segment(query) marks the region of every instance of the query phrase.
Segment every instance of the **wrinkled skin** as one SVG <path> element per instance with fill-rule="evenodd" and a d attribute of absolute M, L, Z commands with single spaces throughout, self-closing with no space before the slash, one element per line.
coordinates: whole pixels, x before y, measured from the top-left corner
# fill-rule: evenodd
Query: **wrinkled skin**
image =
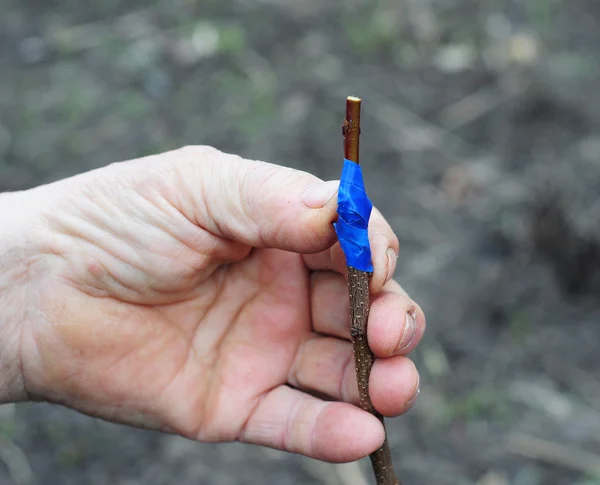
<path fill-rule="evenodd" d="M 169 153 L 118 164 L 35 189 L 0 197 L 0 350 L 0 368 L 8 378 L 0 382 L 0 401 L 46 400 L 113 421 L 171 432 L 202 441 L 240 440 L 295 452 L 329 461 L 351 461 L 374 451 L 383 441 L 383 428 L 375 418 L 354 406 L 358 398 L 347 319 L 348 305 L 343 258 L 332 227 L 336 210 L 335 183 L 325 183 L 308 174 L 274 165 L 244 160 L 206 147 L 190 147 Z M 419 342 L 425 327 L 423 312 L 392 279 L 399 243 L 380 213 L 375 210 L 371 219 L 370 234 L 375 271 L 371 283 L 373 299 L 369 324 L 369 343 L 377 358 L 371 377 L 371 397 L 376 408 L 387 417 L 402 414 L 411 406 L 418 388 L 418 373 L 406 356 Z"/>

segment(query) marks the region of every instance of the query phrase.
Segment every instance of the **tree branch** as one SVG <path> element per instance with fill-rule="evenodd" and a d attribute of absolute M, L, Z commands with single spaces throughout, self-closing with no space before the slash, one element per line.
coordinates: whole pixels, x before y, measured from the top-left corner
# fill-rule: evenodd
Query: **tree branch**
<path fill-rule="evenodd" d="M 350 325 L 361 408 L 371 413 L 379 419 L 385 429 L 383 416 L 375 410 L 369 396 L 369 382 L 370 374 L 374 361 L 374 356 L 368 345 L 367 336 L 367 327 L 370 305 L 369 280 L 372 274 L 348 266 L 348 281 L 350 304 Z M 342 129 L 344 137 L 344 158 L 359 165 L 360 110 L 362 101 L 358 98 L 348 97 L 346 103 L 346 117 Z M 400 485 L 393 468 L 386 430 L 386 438 L 381 447 L 370 455 L 371 460 L 376 479 L 378 485 Z"/>

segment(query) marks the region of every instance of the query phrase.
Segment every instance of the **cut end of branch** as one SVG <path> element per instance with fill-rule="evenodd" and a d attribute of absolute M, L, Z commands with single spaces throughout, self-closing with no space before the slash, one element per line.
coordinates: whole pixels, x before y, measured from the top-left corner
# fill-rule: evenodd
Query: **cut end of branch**
<path fill-rule="evenodd" d="M 353 96 L 348 96 L 346 102 L 346 116 L 342 128 L 342 132 L 344 136 L 344 154 L 345 158 L 358 164 L 359 162 L 359 147 L 360 125 L 361 99 Z"/>

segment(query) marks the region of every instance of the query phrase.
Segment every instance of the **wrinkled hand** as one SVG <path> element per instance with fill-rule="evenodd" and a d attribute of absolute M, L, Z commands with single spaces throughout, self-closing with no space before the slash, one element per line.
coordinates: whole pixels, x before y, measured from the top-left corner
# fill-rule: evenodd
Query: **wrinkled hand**
<path fill-rule="evenodd" d="M 306 173 L 261 162 L 248 161 L 207 147 L 191 147 L 119 164 L 0 199 L 0 253 L 0 335 L 4 344 L 4 367 L 10 354 L 19 367 L 8 385 L 10 399 L 48 400 L 109 420 L 177 433 L 201 441 L 239 440 L 299 453 L 329 461 L 351 461 L 374 451 L 383 442 L 383 429 L 376 418 L 350 404 L 359 402 L 347 319 L 348 303 L 343 257 L 332 226 L 336 208 L 336 182 L 324 182 Z M 368 338 L 376 358 L 369 387 L 374 406 L 386 417 L 406 412 L 416 395 L 419 374 L 405 355 L 418 344 L 425 327 L 423 312 L 391 278 L 398 254 L 398 241 L 380 213 L 374 209 L 369 229 L 375 269 L 371 284 L 373 296 Z"/>

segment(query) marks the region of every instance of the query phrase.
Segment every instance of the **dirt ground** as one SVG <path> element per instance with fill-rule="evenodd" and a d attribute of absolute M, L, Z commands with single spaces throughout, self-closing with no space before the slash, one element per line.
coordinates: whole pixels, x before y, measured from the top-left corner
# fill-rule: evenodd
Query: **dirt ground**
<path fill-rule="evenodd" d="M 241 155 L 301 168 L 327 179 L 338 178 L 341 164 L 341 130 L 345 95 L 363 97 L 362 156 L 369 195 L 396 229 L 403 248 L 396 276 L 427 312 L 429 332 L 414 358 L 421 372 L 421 398 L 408 416 L 388 421 L 394 460 L 405 485 L 600 485 L 600 224 L 600 3 L 594 0 L 400 0 L 265 0 L 77 1 L 0 0 L 0 190 L 23 189 L 103 165 L 190 144 L 209 144 Z M 169 436 L 108 424 L 51 405 L 0 406 L 0 484 L 24 485 L 300 484 L 349 485 L 373 483 L 367 461 L 338 467 L 260 448 L 234 444 L 200 445 Z"/>

